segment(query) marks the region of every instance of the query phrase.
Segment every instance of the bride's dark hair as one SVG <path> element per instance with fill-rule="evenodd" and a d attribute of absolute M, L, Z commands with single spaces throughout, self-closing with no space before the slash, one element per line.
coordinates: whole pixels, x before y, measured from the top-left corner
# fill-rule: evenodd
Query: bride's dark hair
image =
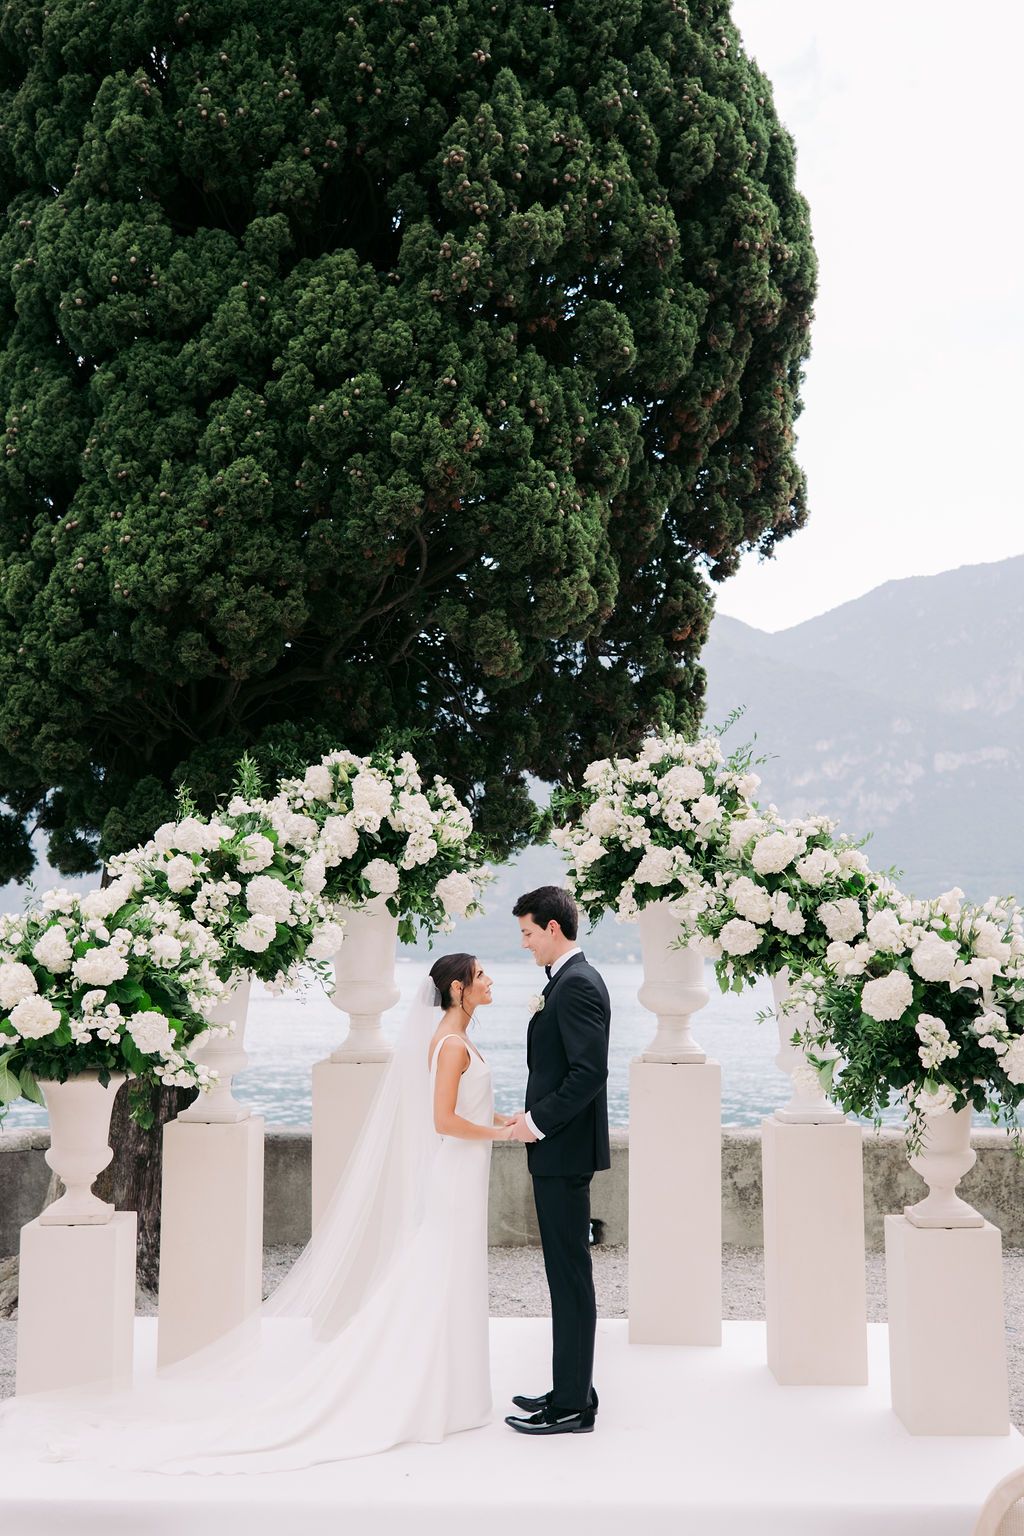
<path fill-rule="evenodd" d="M 438 990 L 442 1007 L 448 1009 L 454 1005 L 451 989 L 453 982 L 460 981 L 464 988 L 471 986 L 475 973 L 477 957 L 464 953 L 439 956 L 431 968 L 429 974 Z"/>

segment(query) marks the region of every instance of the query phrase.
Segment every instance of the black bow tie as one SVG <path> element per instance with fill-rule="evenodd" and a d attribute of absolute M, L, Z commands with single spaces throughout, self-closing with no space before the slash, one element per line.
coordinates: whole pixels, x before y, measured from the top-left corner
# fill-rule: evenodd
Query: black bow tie
<path fill-rule="evenodd" d="M 552 972 L 552 968 L 549 964 L 544 967 L 546 975 L 550 979 Z"/>

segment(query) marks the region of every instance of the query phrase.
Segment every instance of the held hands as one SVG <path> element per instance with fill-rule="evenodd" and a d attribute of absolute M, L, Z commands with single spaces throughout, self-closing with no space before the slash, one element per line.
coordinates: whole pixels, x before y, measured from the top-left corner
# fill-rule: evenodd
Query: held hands
<path fill-rule="evenodd" d="M 527 1123 L 524 1112 L 520 1112 L 511 1118 L 510 1127 L 511 1139 L 526 1144 L 534 1144 L 538 1139 Z"/>

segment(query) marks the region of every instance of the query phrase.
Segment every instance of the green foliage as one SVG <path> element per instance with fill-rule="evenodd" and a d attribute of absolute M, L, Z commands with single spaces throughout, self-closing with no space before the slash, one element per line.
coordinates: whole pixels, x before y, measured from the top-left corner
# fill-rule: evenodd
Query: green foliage
<path fill-rule="evenodd" d="M 804 484 L 792 452 L 815 271 L 805 204 L 794 188 L 793 146 L 775 116 L 768 83 L 741 50 L 725 4 L 671 0 L 459 0 L 458 4 L 202 0 L 183 11 L 132 0 L 10 0 L 0 22 L 0 477 L 0 787 L 18 823 L 45 827 L 57 866 L 78 871 L 136 842 L 167 816 L 182 781 L 208 810 L 246 749 L 269 785 L 339 745 L 366 753 L 388 732 L 453 782 L 497 851 L 525 836 L 531 813 L 523 772 L 571 782 L 591 758 L 631 749 L 651 724 L 691 730 L 699 720 L 710 590 L 751 546 L 766 553 L 805 520 Z M 0 877 L 24 875 L 27 843 L 3 824 Z"/>

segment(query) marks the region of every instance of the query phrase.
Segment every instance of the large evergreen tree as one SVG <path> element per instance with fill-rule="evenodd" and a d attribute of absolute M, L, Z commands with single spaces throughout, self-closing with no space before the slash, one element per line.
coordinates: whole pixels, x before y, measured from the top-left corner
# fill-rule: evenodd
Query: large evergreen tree
<path fill-rule="evenodd" d="M 246 745 L 272 771 L 340 743 L 365 750 L 385 732 L 420 731 L 416 751 L 468 793 L 499 847 L 525 825 L 524 770 L 562 780 L 660 720 L 685 727 L 698 721 L 711 589 L 751 546 L 766 553 L 805 519 L 804 487 L 792 446 L 815 271 L 805 204 L 794 186 L 793 148 L 773 109 L 769 84 L 742 51 L 725 0 L 352 0 L 44 0 L 5 0 L 0 26 L 0 403 L 0 789 L 12 810 L 0 829 L 0 879 L 30 869 L 29 828 L 46 827 L 53 861 L 69 873 L 134 842 L 168 815 L 177 781 L 209 797 Z"/>

